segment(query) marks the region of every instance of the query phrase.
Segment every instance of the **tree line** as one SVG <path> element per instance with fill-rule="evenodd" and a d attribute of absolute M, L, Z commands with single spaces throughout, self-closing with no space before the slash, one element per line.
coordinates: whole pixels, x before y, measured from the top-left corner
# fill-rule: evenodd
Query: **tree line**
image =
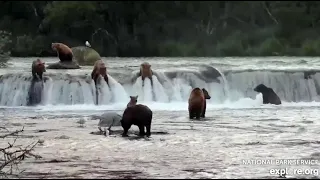
<path fill-rule="evenodd" d="M 85 41 L 89 41 L 94 49 L 99 52 L 101 56 L 111 56 L 126 57 L 169 56 L 261 56 L 285 55 L 294 56 L 315 56 L 320 55 L 319 31 L 320 27 L 320 2 L 313 1 L 173 1 L 33 1 L 0 1 L 0 30 L 10 34 L 7 45 L 13 56 L 56 56 L 50 47 L 52 42 L 62 42 L 71 47 L 84 45 Z"/>

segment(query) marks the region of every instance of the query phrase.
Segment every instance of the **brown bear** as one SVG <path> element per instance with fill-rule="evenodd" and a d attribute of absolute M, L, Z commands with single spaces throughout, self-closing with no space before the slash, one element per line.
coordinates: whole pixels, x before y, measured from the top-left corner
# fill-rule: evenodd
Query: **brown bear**
<path fill-rule="evenodd" d="M 262 93 L 263 97 L 263 104 L 271 104 L 280 105 L 281 103 L 281 101 L 279 97 L 274 91 L 272 88 L 269 88 L 264 85 L 264 84 L 260 84 L 254 88 L 254 91 L 261 93 Z"/>
<path fill-rule="evenodd" d="M 151 69 L 151 65 L 147 62 L 145 62 L 140 65 L 140 69 L 139 72 L 134 75 L 131 79 L 131 83 L 132 83 L 140 76 L 141 76 L 143 83 L 142 85 L 144 86 L 144 82 L 145 78 L 149 78 L 151 81 L 151 85 L 153 85 L 152 76 L 155 75 Z"/>
<path fill-rule="evenodd" d="M 31 66 L 32 72 L 33 81 L 34 80 L 42 80 L 43 73 L 46 72 L 45 63 L 45 62 L 39 59 L 35 60 L 32 63 L 32 68 Z"/>
<path fill-rule="evenodd" d="M 71 49 L 72 48 L 70 48 L 66 45 L 62 43 L 52 43 L 51 45 L 52 49 L 56 51 L 61 62 L 72 62 L 73 58 L 73 53 Z"/>
<path fill-rule="evenodd" d="M 196 117 L 196 119 L 200 119 L 201 115 L 203 117 L 205 116 L 206 104 L 206 99 L 210 99 L 211 98 L 208 93 L 205 89 L 201 90 L 200 88 L 194 88 L 191 93 L 188 102 L 189 118 L 192 119 L 194 118 L 192 117 Z"/>
<path fill-rule="evenodd" d="M 91 74 L 91 77 L 94 81 L 96 86 L 98 78 L 101 75 L 109 86 L 108 81 L 107 69 L 105 63 L 101 60 L 97 60 L 94 65 L 94 67 Z"/>
<path fill-rule="evenodd" d="M 152 77 L 153 73 L 151 69 L 151 65 L 147 62 L 142 63 L 140 66 L 140 70 L 139 75 L 140 77 L 141 75 L 143 82 L 146 77 L 150 79 L 152 82 Z"/>
<path fill-rule="evenodd" d="M 52 43 L 51 46 L 54 51 L 56 51 L 60 60 L 59 62 L 51 64 L 49 64 L 47 68 L 50 69 L 79 69 L 80 67 L 76 61 L 74 61 L 73 54 L 72 50 L 66 45 L 62 43 Z"/>
<path fill-rule="evenodd" d="M 127 107 L 130 107 L 136 105 L 138 96 L 130 96 L 130 100 L 128 104 L 127 103 Z"/>
<path fill-rule="evenodd" d="M 153 113 L 152 112 L 147 106 L 141 104 L 137 104 L 137 105 L 127 107 L 124 112 L 122 118 L 121 122 L 121 126 L 122 126 L 124 131 L 123 132 L 122 136 L 125 137 L 127 136 L 128 131 L 132 125 L 135 125 L 139 127 L 139 136 L 142 136 L 147 135 L 148 138 L 151 134 L 151 126 Z M 145 132 L 144 127 L 146 127 L 146 134 Z"/>
<path fill-rule="evenodd" d="M 153 85 L 152 77 L 153 73 L 151 69 L 151 65 L 147 62 L 145 62 L 141 64 L 140 67 L 139 73 L 137 73 L 137 76 L 136 77 L 142 76 L 141 77 L 143 82 L 143 86 L 144 86 L 144 82 L 145 78 L 149 78 L 151 82 L 151 85 Z M 135 78 L 133 79 L 132 80 L 136 79 Z"/>

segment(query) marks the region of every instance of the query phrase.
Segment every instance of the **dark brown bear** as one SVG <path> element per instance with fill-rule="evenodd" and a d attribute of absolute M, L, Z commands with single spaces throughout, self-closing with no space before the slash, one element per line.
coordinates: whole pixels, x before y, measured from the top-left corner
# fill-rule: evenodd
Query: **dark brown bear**
<path fill-rule="evenodd" d="M 204 94 L 205 99 L 209 99 L 211 99 L 211 97 L 208 92 L 204 87 L 202 90 Z M 204 105 L 203 112 L 201 116 L 203 118 L 205 118 L 206 108 L 206 100 L 204 101 Z"/>
<path fill-rule="evenodd" d="M 127 107 L 124 112 L 122 117 L 121 124 L 124 130 L 122 136 L 125 137 L 127 136 L 128 131 L 132 125 L 135 125 L 139 127 L 139 136 L 142 136 L 147 135 L 148 138 L 151 134 L 151 128 L 152 116 L 153 114 L 151 110 L 146 106 L 141 104 L 137 104 L 137 105 Z M 144 127 L 146 127 L 146 134 L 144 128 Z"/>
<path fill-rule="evenodd" d="M 51 45 L 52 49 L 56 51 L 58 54 L 58 56 L 61 62 L 72 62 L 73 58 L 73 53 L 71 49 L 66 45 L 62 43 L 52 43 Z"/>
<path fill-rule="evenodd" d="M 107 84 L 108 84 L 108 80 L 107 71 L 105 63 L 101 60 L 97 60 L 94 65 L 94 67 L 91 74 L 91 77 L 94 81 L 96 86 L 98 78 L 101 75 L 103 77 Z"/>
<path fill-rule="evenodd" d="M 254 88 L 254 91 L 261 93 L 262 93 L 263 97 L 263 104 L 271 104 L 280 105 L 281 103 L 281 101 L 277 94 L 274 92 L 272 88 L 269 88 L 267 87 L 263 84 L 259 84 L 258 86 Z"/>
<path fill-rule="evenodd" d="M 189 118 L 192 119 L 195 117 L 197 118 L 195 119 L 200 119 L 201 115 L 203 117 L 205 116 L 206 106 L 206 99 L 210 99 L 211 98 L 208 93 L 205 89 L 201 90 L 200 88 L 194 88 L 191 93 L 188 102 Z M 204 92 L 205 90 L 205 94 Z"/>
<path fill-rule="evenodd" d="M 46 72 L 45 64 L 46 63 L 39 59 L 36 60 L 34 60 L 32 64 L 32 68 L 31 66 L 32 72 L 33 80 L 42 80 L 43 73 Z"/>

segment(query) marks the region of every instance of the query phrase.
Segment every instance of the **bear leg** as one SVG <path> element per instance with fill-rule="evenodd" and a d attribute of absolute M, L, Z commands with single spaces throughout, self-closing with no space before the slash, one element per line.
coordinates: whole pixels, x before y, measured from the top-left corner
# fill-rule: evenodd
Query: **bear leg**
<path fill-rule="evenodd" d="M 201 117 L 204 118 L 205 118 L 206 108 L 206 100 L 205 98 L 203 105 L 203 107 Z"/>
<path fill-rule="evenodd" d="M 71 53 L 67 55 L 67 57 L 68 61 L 72 62 L 73 58 L 73 53 L 72 55 Z"/>
<path fill-rule="evenodd" d="M 189 119 L 193 119 L 193 115 L 192 111 L 189 111 Z"/>
<path fill-rule="evenodd" d="M 43 72 L 39 72 L 38 75 L 39 79 L 42 80 L 43 74 Z"/>
<path fill-rule="evenodd" d="M 146 125 L 146 136 L 149 137 L 151 136 L 151 123 L 150 125 Z"/>
<path fill-rule="evenodd" d="M 122 137 L 128 137 L 127 132 L 128 134 L 128 129 L 125 129 L 123 132 Z"/>
<path fill-rule="evenodd" d="M 130 130 L 131 125 L 127 127 L 123 127 L 124 131 L 123 132 L 122 137 L 128 137 L 128 135 L 127 135 L 129 128 Z"/>
<path fill-rule="evenodd" d="M 200 119 L 202 112 L 200 111 L 196 113 L 196 119 L 199 120 L 200 120 Z"/>
<path fill-rule="evenodd" d="M 149 77 L 151 84 L 152 88 L 153 86 L 153 82 L 152 77 Z"/>
<path fill-rule="evenodd" d="M 202 118 L 205 118 L 206 108 L 204 108 L 201 115 Z"/>
<path fill-rule="evenodd" d="M 31 80 L 38 81 L 39 79 L 39 78 L 38 74 L 33 74 L 33 79 Z"/>
<path fill-rule="evenodd" d="M 144 127 L 145 126 L 141 125 L 139 127 L 139 136 L 144 136 L 145 134 Z"/>
<path fill-rule="evenodd" d="M 104 79 L 109 86 L 108 80 L 108 76 L 106 75 L 105 74 Z"/>
<path fill-rule="evenodd" d="M 73 56 L 72 54 L 67 54 L 59 53 L 59 55 L 58 55 L 61 62 L 72 62 Z"/>

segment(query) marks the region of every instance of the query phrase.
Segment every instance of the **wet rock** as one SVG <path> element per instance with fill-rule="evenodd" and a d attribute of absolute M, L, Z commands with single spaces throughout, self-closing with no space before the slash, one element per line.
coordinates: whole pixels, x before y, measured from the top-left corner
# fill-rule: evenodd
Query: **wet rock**
<path fill-rule="evenodd" d="M 36 132 L 48 132 L 48 130 L 39 130 Z"/>
<path fill-rule="evenodd" d="M 69 139 L 71 138 L 65 135 L 61 135 L 63 136 L 55 137 L 55 139 Z"/>
<path fill-rule="evenodd" d="M 20 123 L 12 123 L 12 126 L 24 126 Z"/>
<path fill-rule="evenodd" d="M 79 46 L 77 47 L 73 47 L 71 48 L 73 53 L 74 57 L 79 64 L 82 65 L 91 65 L 93 66 L 95 62 L 101 58 L 98 52 L 92 48 L 83 46 Z"/>
<path fill-rule="evenodd" d="M 47 67 L 47 69 L 78 69 L 82 68 L 76 63 L 78 62 L 59 62 L 61 61 L 58 62 L 49 64 Z"/>

